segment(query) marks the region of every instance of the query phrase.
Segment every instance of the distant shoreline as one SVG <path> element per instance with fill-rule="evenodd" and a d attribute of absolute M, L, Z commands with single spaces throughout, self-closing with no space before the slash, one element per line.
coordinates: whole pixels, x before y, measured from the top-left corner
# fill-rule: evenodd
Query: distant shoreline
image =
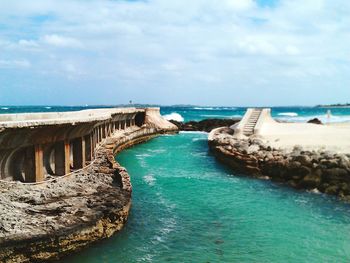
<path fill-rule="evenodd" d="M 316 105 L 317 108 L 350 108 L 350 104 L 348 103 L 342 103 L 344 104 L 339 103 L 337 104 L 330 104 L 326 105 L 328 104 L 322 105 Z"/>
<path fill-rule="evenodd" d="M 335 106 L 329 105 L 330 106 L 324 105 L 320 105 L 322 106 L 315 106 L 318 108 L 350 108 L 350 105 L 337 106 L 333 105 Z"/>

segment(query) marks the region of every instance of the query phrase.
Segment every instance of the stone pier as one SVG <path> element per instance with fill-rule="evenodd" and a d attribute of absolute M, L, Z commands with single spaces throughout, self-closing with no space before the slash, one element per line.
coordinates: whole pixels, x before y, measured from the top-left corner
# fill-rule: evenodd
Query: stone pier
<path fill-rule="evenodd" d="M 172 133 L 177 131 L 177 127 L 162 118 L 158 108 L 137 109 L 133 108 L 123 109 L 103 109 L 61 113 L 11 114 L 0 115 L 0 225 L 0 262 L 46 262 L 57 259 L 99 240 L 109 237 L 122 228 L 127 219 L 131 203 L 131 195 L 132 189 L 129 176 L 126 170 L 115 161 L 115 154 L 126 148 L 145 141 L 163 133 Z"/>
<path fill-rule="evenodd" d="M 0 115 L 0 179 L 10 181 L 20 181 L 25 183 L 39 182 L 44 181 L 47 177 L 61 176 L 86 166 L 93 158 L 97 146 L 105 139 L 109 137 L 118 130 L 124 130 L 131 127 L 142 127 L 145 123 L 147 113 L 155 111 L 155 109 L 118 108 L 120 109 L 105 109 L 85 110 L 76 112 L 42 113 L 8 114 Z"/>

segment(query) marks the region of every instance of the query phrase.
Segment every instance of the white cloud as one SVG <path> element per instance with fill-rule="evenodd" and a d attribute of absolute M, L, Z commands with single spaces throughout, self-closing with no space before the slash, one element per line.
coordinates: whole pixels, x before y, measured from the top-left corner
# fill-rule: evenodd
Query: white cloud
<path fill-rule="evenodd" d="M 233 9 L 233 10 L 240 11 L 245 11 L 250 9 L 254 7 L 255 7 L 255 2 L 252 0 L 227 0 L 225 1 L 227 5 L 227 6 Z"/>
<path fill-rule="evenodd" d="M 19 45 L 24 47 L 35 48 L 39 46 L 37 42 L 33 40 L 28 40 L 22 39 L 18 41 L 18 43 Z"/>
<path fill-rule="evenodd" d="M 0 60 L 0 68 L 28 68 L 32 65 L 31 64 L 28 60 L 22 59 L 18 60 Z"/>
<path fill-rule="evenodd" d="M 110 91 L 126 85 L 129 93 L 140 94 L 138 101 L 142 101 L 143 88 L 148 87 L 173 94 L 170 99 L 166 98 L 160 103 L 191 103 L 189 99 L 197 96 L 181 96 L 189 93 L 194 86 L 203 88 L 202 104 L 206 104 L 211 99 L 213 103 L 225 104 L 230 96 L 224 96 L 225 92 L 229 94 L 238 93 L 252 101 L 242 101 L 242 104 L 253 104 L 259 101 L 259 95 L 254 98 L 248 94 L 252 91 L 257 94 L 267 89 L 272 92 L 264 97 L 278 100 L 286 100 L 284 92 L 275 92 L 283 87 L 296 89 L 294 94 L 302 93 L 307 89 L 315 95 L 320 87 L 333 89 L 334 94 L 344 94 L 343 90 L 350 85 L 349 67 L 350 17 L 347 10 L 350 10 L 350 1 L 344 0 L 279 0 L 274 7 L 261 8 L 254 0 L 197 0 L 187 1 L 183 0 L 171 1 L 158 0 L 142 1 L 116 1 L 94 0 L 82 2 L 77 0 L 38 0 L 29 4 L 27 0 L 0 1 L 0 24 L 8 25 L 0 33 L 0 46 L 7 58 L 0 63 L 0 67 L 25 67 L 26 63 L 18 63 L 18 58 L 24 58 L 28 61 L 35 61 L 35 67 L 29 67 L 33 72 L 32 77 L 35 81 L 36 72 L 46 71 L 48 84 L 57 74 L 89 80 L 87 84 L 94 93 L 94 79 L 104 79 L 108 84 L 100 88 Z M 213 93 L 220 84 L 221 94 Z M 331 84 L 340 83 L 336 91 Z M 157 91 L 149 96 L 157 99 Z M 65 83 L 62 79 L 63 91 Z"/>
<path fill-rule="evenodd" d="M 54 34 L 50 34 L 48 35 L 44 35 L 41 39 L 43 43 L 54 46 L 59 47 L 78 48 L 83 46 L 81 42 L 78 40 L 74 38 L 61 36 Z"/>
<path fill-rule="evenodd" d="M 292 45 L 287 45 L 285 49 L 286 53 L 289 55 L 298 55 L 300 52 L 300 50 L 296 47 Z"/>

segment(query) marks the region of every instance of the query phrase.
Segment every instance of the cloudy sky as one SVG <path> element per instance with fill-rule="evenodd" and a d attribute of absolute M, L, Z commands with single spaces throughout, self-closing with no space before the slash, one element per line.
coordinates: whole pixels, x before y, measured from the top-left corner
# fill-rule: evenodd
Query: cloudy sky
<path fill-rule="evenodd" d="M 119 104 L 132 100 L 139 103 L 217 105 L 237 106 L 246 105 L 310 105 L 322 103 L 350 102 L 350 1 L 344 0 L 154 0 L 135 1 L 89 0 L 84 1 L 64 0 L 12 0 L 0 2 L 0 104 L 5 105 L 39 104 L 52 105 Z"/>

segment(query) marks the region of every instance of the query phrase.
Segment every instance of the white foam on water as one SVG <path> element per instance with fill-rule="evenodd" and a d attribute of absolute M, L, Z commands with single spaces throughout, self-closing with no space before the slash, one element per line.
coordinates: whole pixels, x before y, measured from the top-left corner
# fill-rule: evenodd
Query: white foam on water
<path fill-rule="evenodd" d="M 235 110 L 238 108 L 234 107 L 193 107 L 193 109 L 198 110 Z"/>
<path fill-rule="evenodd" d="M 6 110 L 10 109 L 7 107 L 1 107 L 1 109 Z"/>
<path fill-rule="evenodd" d="M 48 106 L 44 107 L 47 109 L 51 109 L 53 107 Z"/>
<path fill-rule="evenodd" d="M 184 119 L 179 113 L 173 112 L 172 113 L 165 115 L 162 116 L 167 120 L 172 120 L 180 122 L 183 122 L 184 120 Z"/>
<path fill-rule="evenodd" d="M 308 192 L 316 194 L 321 194 L 321 192 L 316 188 L 309 190 Z"/>
<path fill-rule="evenodd" d="M 214 108 L 212 107 L 195 107 L 192 109 L 201 110 L 214 110 Z"/>
<path fill-rule="evenodd" d="M 157 154 L 166 152 L 166 150 L 164 149 L 151 149 L 153 150 L 148 150 L 148 152 Z"/>
<path fill-rule="evenodd" d="M 188 134 L 208 134 L 208 132 L 202 131 L 180 131 L 179 134 L 183 134 L 181 133 Z"/>
<path fill-rule="evenodd" d="M 145 175 L 143 178 L 143 179 L 148 185 L 153 186 L 154 186 L 156 179 L 151 175 Z"/>
<path fill-rule="evenodd" d="M 306 122 L 310 120 L 315 118 L 319 119 L 322 123 L 334 123 L 349 122 L 350 120 L 350 115 L 331 115 L 329 119 L 327 115 L 314 115 L 310 116 L 299 116 L 293 117 L 288 116 L 276 117 L 277 120 L 285 121 L 298 122 Z"/>
<path fill-rule="evenodd" d="M 285 116 L 294 117 L 298 116 L 298 114 L 294 112 L 287 112 L 283 113 L 278 113 L 279 116 Z"/>

